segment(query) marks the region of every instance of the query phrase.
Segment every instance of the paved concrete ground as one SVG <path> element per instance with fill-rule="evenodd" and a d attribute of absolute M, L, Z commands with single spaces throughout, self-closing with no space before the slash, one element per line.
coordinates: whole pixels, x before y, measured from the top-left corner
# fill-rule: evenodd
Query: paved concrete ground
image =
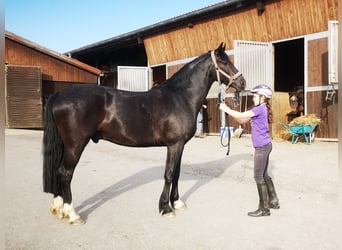
<path fill-rule="evenodd" d="M 281 210 L 271 210 L 271 217 L 253 218 L 246 216 L 247 212 L 257 208 L 258 199 L 253 177 L 253 149 L 249 138 L 232 139 L 230 156 L 225 156 L 226 148 L 222 148 L 219 142 L 219 137 L 194 138 L 187 144 L 183 156 L 183 163 L 180 181 L 180 194 L 189 207 L 186 211 L 177 212 L 175 218 L 164 218 L 158 214 L 158 202 L 163 184 L 163 176 L 166 153 L 166 148 L 128 148 L 102 141 L 98 144 L 90 143 L 86 149 L 75 172 L 72 185 L 74 201 L 74 205 L 87 224 L 80 226 L 74 226 L 59 220 L 48 211 L 52 196 L 42 192 L 42 162 L 41 151 L 42 131 L 6 130 L 6 159 L 5 180 L 6 194 L 5 233 L 7 249 L 193 249 L 296 250 L 342 249 L 338 247 L 337 214 L 337 143 L 316 141 L 311 145 L 274 141 L 271 155 L 270 168 L 280 199 Z"/>

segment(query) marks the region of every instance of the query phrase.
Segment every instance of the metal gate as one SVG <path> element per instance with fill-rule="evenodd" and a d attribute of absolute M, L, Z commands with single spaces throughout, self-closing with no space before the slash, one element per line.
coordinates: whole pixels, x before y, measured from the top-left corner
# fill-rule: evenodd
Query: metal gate
<path fill-rule="evenodd" d="M 234 40 L 234 64 L 244 76 L 246 80 L 246 89 L 249 90 L 255 86 L 259 84 L 266 84 L 273 89 L 273 44 L 269 43 L 246 41 Z"/>
<path fill-rule="evenodd" d="M 143 67 L 123 66 L 118 66 L 118 89 L 122 90 L 131 91 L 147 91 L 151 86 L 150 79 L 151 79 L 150 75 L 150 71 L 148 67 Z"/>
<path fill-rule="evenodd" d="M 42 76 L 40 67 L 22 66 L 12 66 L 8 65 L 6 68 L 6 86 L 5 84 L 6 92 L 6 127 L 11 128 L 42 128 L 42 103 L 41 90 Z"/>

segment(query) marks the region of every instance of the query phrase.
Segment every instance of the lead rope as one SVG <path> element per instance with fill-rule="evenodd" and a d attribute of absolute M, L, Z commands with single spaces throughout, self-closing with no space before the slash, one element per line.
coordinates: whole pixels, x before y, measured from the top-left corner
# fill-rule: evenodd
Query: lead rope
<path fill-rule="evenodd" d="M 220 74 L 220 73 L 227 77 L 230 80 L 228 84 L 226 89 L 228 89 L 234 80 L 239 77 L 242 73 L 241 72 L 237 72 L 236 74 L 231 77 L 223 71 L 218 67 L 214 53 L 214 51 L 211 51 L 211 55 L 215 68 L 217 76 L 217 80 L 219 84 L 220 88 L 219 99 L 219 104 L 223 103 L 225 102 L 225 98 L 224 94 L 222 90 L 223 88 L 223 84 L 221 83 Z M 231 135 L 229 127 L 229 116 L 225 113 L 225 124 L 227 124 L 228 126 L 223 127 L 224 131 L 220 131 L 221 135 L 220 141 L 222 146 L 225 147 L 227 147 L 227 151 L 226 155 L 229 155 L 230 151 L 230 143 Z M 226 127 L 228 131 L 228 142 L 227 144 L 223 144 L 223 137 L 225 133 Z"/>
<path fill-rule="evenodd" d="M 220 142 L 223 147 L 227 147 L 227 151 L 226 155 L 229 155 L 230 151 L 230 145 L 231 133 L 229 127 L 229 114 L 228 116 L 225 112 L 225 124 L 227 124 L 224 128 L 223 126 L 223 131 L 220 131 Z M 221 84 L 220 88 L 219 97 L 219 104 L 224 103 L 225 101 L 225 96 L 223 92 L 224 92 L 222 84 Z M 223 139 L 226 129 L 228 130 L 228 140 L 227 144 L 224 144 Z M 221 119 L 223 119 L 222 117 Z"/>
<path fill-rule="evenodd" d="M 228 133 L 228 139 L 227 150 L 226 155 L 228 156 L 230 152 L 230 147 L 231 133 L 229 125 L 229 115 L 225 114 L 226 121 L 227 125 L 225 128 L 226 129 L 227 127 Z"/>

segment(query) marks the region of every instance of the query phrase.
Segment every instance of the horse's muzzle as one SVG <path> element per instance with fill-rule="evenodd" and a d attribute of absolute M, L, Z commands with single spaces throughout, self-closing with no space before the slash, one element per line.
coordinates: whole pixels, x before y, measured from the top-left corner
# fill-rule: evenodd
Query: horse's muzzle
<path fill-rule="evenodd" d="M 238 92 L 240 92 L 244 90 L 246 86 L 246 81 L 244 77 L 242 76 L 244 75 L 240 75 L 238 78 L 231 82 L 230 87 L 232 87 Z"/>

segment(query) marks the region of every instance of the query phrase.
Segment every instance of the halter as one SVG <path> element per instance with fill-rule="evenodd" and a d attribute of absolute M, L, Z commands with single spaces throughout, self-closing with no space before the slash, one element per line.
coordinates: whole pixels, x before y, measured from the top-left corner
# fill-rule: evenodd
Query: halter
<path fill-rule="evenodd" d="M 220 73 L 227 77 L 229 80 L 229 82 L 226 88 L 227 89 L 229 88 L 233 81 L 237 79 L 242 73 L 238 71 L 237 73 L 232 76 L 230 76 L 225 72 L 218 67 L 216 59 L 214 53 L 214 51 L 211 51 L 211 57 L 213 61 L 215 68 L 217 76 L 217 80 L 220 86 L 224 85 L 221 83 L 220 74 Z M 229 155 L 230 149 L 230 143 L 231 135 L 229 127 L 229 117 L 228 120 L 228 142 L 225 146 L 225 144 L 223 144 L 223 136 L 224 132 L 222 132 L 221 139 L 221 145 L 224 146 L 228 147 L 226 155 Z M 224 98 L 221 97 L 220 100 L 221 98 L 220 102 L 224 102 Z M 221 86 L 220 89 L 221 91 Z"/>
<path fill-rule="evenodd" d="M 230 76 L 225 72 L 219 68 L 214 54 L 214 51 L 211 51 L 211 57 L 213 61 L 217 75 L 217 80 L 220 85 L 222 84 L 220 78 L 220 73 L 225 76 L 229 79 L 229 84 L 228 82 L 227 88 L 229 88 L 233 81 L 237 79 L 242 73 L 238 71 L 237 73 L 232 76 Z"/>

